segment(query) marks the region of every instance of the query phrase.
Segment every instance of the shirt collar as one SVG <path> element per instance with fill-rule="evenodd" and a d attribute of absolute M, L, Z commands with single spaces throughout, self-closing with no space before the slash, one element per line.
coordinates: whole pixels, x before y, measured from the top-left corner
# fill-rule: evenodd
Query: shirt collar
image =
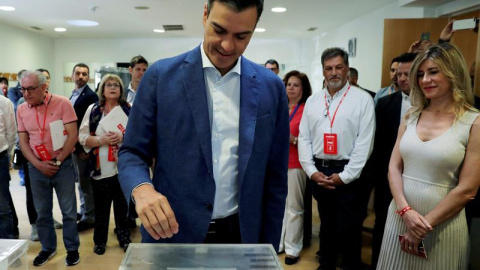
<path fill-rule="evenodd" d="M 407 95 L 402 91 L 400 90 L 398 91 L 401 91 L 402 99 L 408 99 L 409 100 L 410 99 L 409 95 Z"/>
<path fill-rule="evenodd" d="M 45 104 L 45 101 L 47 101 L 47 104 L 50 104 L 51 101 L 53 96 L 51 93 L 47 92 L 45 97 L 43 101 L 41 103 L 37 104 L 31 104 L 33 105 L 28 104 L 28 107 L 31 108 L 39 107 Z"/>
<path fill-rule="evenodd" d="M 347 81 L 343 88 L 335 93 L 333 97 L 331 97 L 329 91 L 328 92 L 328 87 L 325 88 L 325 91 L 327 95 L 327 97 L 331 98 L 333 100 L 336 96 L 343 95 L 343 94 L 350 85 L 348 81 Z"/>
<path fill-rule="evenodd" d="M 78 93 L 79 96 L 83 91 L 85 89 L 86 85 L 78 89 L 74 89 L 72 92 L 73 94 L 76 90 Z"/>
<path fill-rule="evenodd" d="M 207 56 L 204 50 L 203 45 L 203 41 L 200 46 L 202 59 L 202 66 L 204 69 L 207 68 L 213 68 L 218 72 L 219 72 Z M 241 75 L 241 57 L 239 57 L 236 64 L 231 70 L 227 72 L 224 76 L 228 75 L 230 73 L 234 72 L 240 75 Z"/>
<path fill-rule="evenodd" d="M 132 83 L 130 82 L 128 86 L 127 90 L 129 90 L 133 92 L 135 92 L 137 91 L 132 88 Z"/>

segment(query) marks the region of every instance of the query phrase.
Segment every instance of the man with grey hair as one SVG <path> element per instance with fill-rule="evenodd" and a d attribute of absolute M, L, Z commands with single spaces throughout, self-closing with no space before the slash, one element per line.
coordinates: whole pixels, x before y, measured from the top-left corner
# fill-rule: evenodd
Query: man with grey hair
<path fill-rule="evenodd" d="M 76 222 L 76 203 L 74 171 L 71 154 L 77 141 L 77 116 L 68 98 L 48 93 L 45 76 L 40 71 L 25 71 L 20 78 L 21 90 L 26 101 L 18 107 L 17 116 L 19 140 L 20 149 L 25 157 L 29 162 L 30 181 L 35 208 L 37 212 L 36 226 L 42 247 L 41 251 L 32 263 L 36 266 L 43 265 L 56 254 L 57 243 L 52 214 L 53 188 L 58 198 L 58 203 L 63 216 L 63 240 L 67 250 L 66 265 L 74 265 L 79 263 L 79 239 Z M 62 147 L 54 149 L 54 142 L 56 135 L 65 136 L 65 140 Z M 57 130 L 53 126 L 61 127 Z"/>
<path fill-rule="evenodd" d="M 123 144 L 119 153 L 119 178 L 127 200 L 133 203 L 142 223 L 142 242 L 207 243 L 270 243 L 278 250 L 287 190 L 287 177 L 289 128 L 287 99 L 283 82 L 273 73 L 242 56 L 252 36 L 263 9 L 263 0 L 208 0 L 203 11 L 204 39 L 200 46 L 179 56 L 158 61 L 148 68 L 142 79 L 135 100 L 140 106 L 133 106 Z M 155 157 L 153 180 L 150 178 L 149 167 L 152 162 Z"/>
<path fill-rule="evenodd" d="M 349 70 L 348 53 L 339 48 L 329 48 L 323 52 L 321 59 L 323 67 L 323 74 L 327 84 L 326 88 L 313 95 L 307 100 L 300 126 L 300 133 L 298 139 L 299 160 L 304 170 L 313 182 L 313 194 L 318 203 L 318 209 L 321 221 L 320 232 L 320 269 L 335 269 L 338 255 L 343 255 L 343 269 L 361 269 L 361 235 L 363 219 L 367 204 L 365 199 L 368 186 L 363 179 L 359 178 L 373 147 L 373 137 L 375 129 L 374 106 L 373 99 L 364 91 L 348 83 L 347 76 Z"/>

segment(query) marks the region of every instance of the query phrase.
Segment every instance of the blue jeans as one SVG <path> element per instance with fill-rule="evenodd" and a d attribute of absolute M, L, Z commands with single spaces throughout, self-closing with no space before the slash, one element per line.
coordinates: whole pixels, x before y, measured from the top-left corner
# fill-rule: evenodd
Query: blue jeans
<path fill-rule="evenodd" d="M 9 239 L 13 239 L 13 215 L 12 210 L 10 206 L 10 198 L 9 183 L 10 179 L 9 170 L 9 162 L 7 152 L 6 150 L 4 154 L 3 151 L 0 155 L 0 238 Z"/>
<path fill-rule="evenodd" d="M 33 165 L 29 164 L 30 181 L 35 208 L 38 216 L 36 221 L 36 225 L 40 241 L 42 245 L 42 250 L 51 252 L 56 250 L 57 241 L 53 221 L 52 211 L 53 207 L 53 188 L 55 190 L 63 218 L 63 239 L 65 247 L 67 251 L 73 251 L 78 250 L 79 244 L 79 239 L 76 220 L 76 208 L 75 179 L 73 163 L 71 158 L 67 158 L 62 164 L 58 172 L 52 177 L 48 177 L 43 174 L 36 168 Z"/>

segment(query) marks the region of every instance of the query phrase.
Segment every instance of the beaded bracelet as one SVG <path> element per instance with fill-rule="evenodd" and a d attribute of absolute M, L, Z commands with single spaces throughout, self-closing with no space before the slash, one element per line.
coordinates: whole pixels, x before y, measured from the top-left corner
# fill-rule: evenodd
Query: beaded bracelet
<path fill-rule="evenodd" d="M 402 210 L 396 211 L 396 213 L 400 215 L 401 218 L 407 211 L 411 210 L 413 209 L 409 206 L 404 207 Z"/>

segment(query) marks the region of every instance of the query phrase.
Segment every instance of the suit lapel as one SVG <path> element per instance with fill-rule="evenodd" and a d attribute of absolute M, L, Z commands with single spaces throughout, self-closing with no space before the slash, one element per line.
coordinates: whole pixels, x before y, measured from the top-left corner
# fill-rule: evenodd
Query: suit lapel
<path fill-rule="evenodd" d="M 189 52 L 180 68 L 184 85 L 184 90 L 186 94 L 191 112 L 194 120 L 195 128 L 206 163 L 211 176 L 213 180 L 212 150 L 211 141 L 211 132 L 207 101 L 205 83 L 200 49 L 199 47 Z"/>
<path fill-rule="evenodd" d="M 251 155 L 255 135 L 255 131 L 259 101 L 259 86 L 261 85 L 260 81 L 256 79 L 256 74 L 248 61 L 241 57 L 242 62 L 241 65 L 240 100 L 239 146 L 238 151 L 238 170 L 239 188 L 240 188 L 243 180 L 248 162 Z"/>

